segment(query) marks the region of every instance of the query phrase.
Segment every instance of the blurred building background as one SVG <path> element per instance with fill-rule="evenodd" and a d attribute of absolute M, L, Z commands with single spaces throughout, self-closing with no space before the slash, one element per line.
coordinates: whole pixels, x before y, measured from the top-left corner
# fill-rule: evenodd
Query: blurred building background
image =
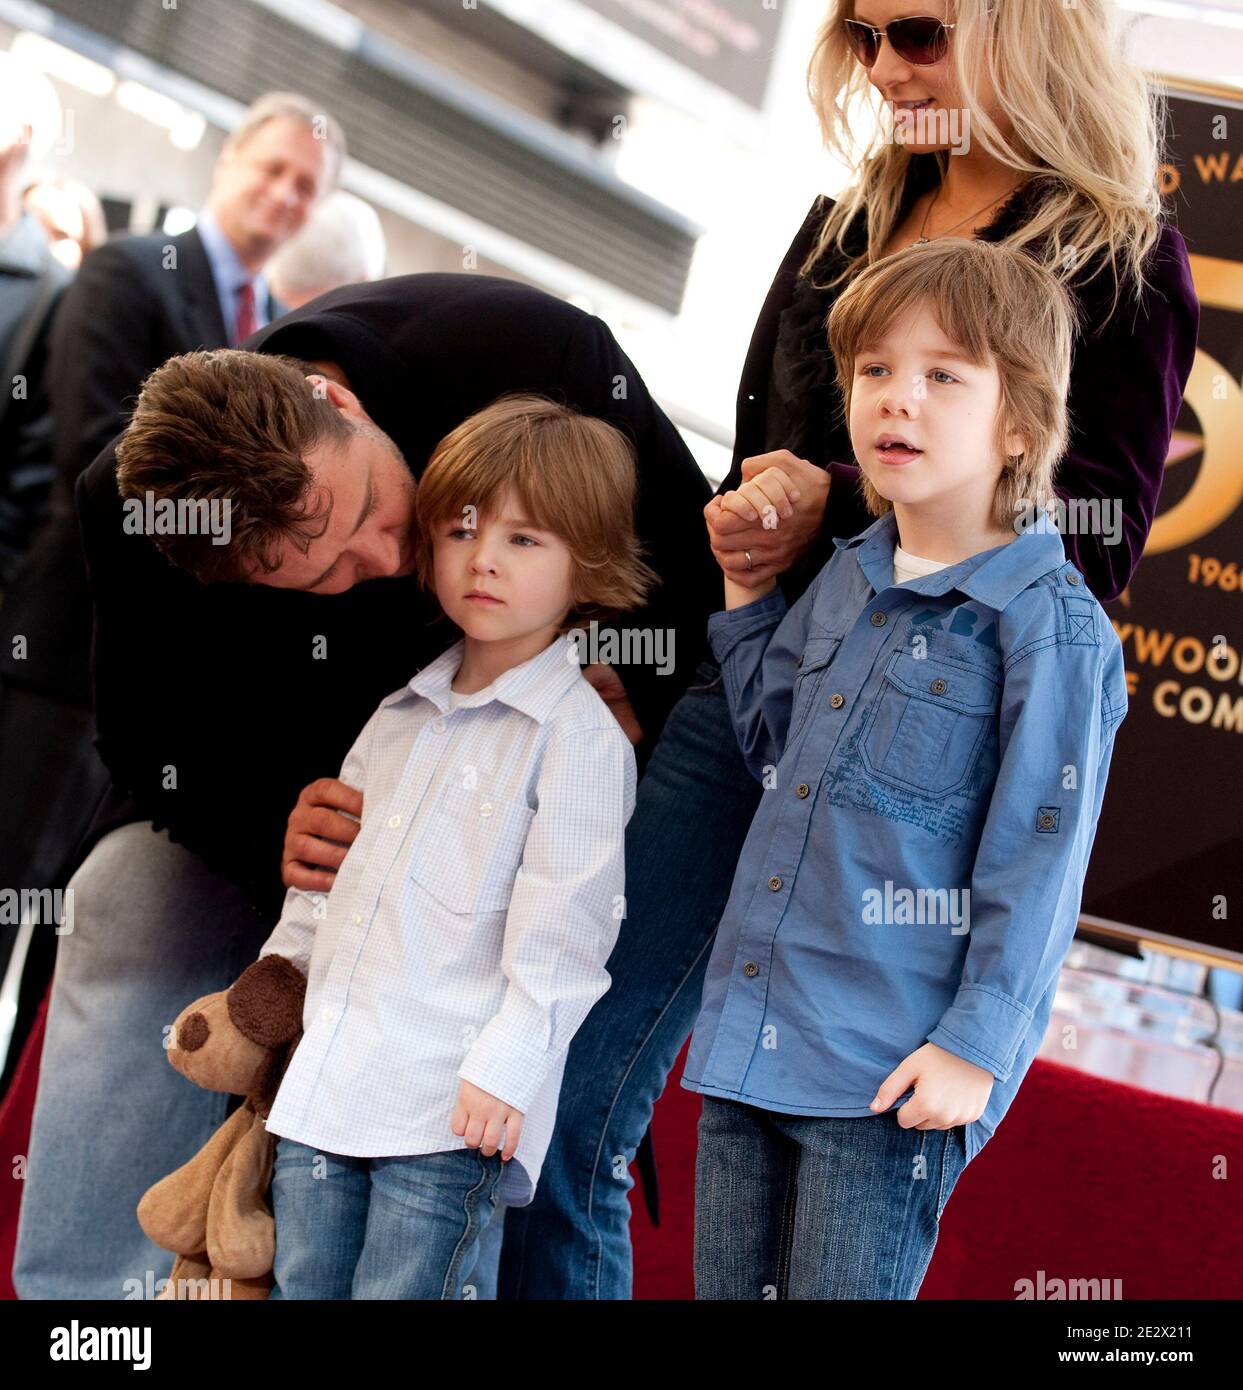
<path fill-rule="evenodd" d="M 608 322 L 715 482 L 728 468 L 736 385 L 751 328 L 775 267 L 817 192 L 836 193 L 844 178 L 824 154 L 805 90 L 805 67 L 825 0 L 191 0 L 0 0 L 0 48 L 47 75 L 61 104 L 36 132 L 32 176 L 82 181 L 100 197 L 110 229 L 183 231 L 201 203 L 221 141 L 251 99 L 268 89 L 295 90 L 322 104 L 345 125 L 351 156 L 342 185 L 376 208 L 388 247 L 387 273 L 473 270 L 529 280 L 600 315 Z M 1129 45 L 1136 60 L 1151 71 L 1243 88 L 1243 0 L 1198 5 L 1176 0 L 1124 0 Z"/>

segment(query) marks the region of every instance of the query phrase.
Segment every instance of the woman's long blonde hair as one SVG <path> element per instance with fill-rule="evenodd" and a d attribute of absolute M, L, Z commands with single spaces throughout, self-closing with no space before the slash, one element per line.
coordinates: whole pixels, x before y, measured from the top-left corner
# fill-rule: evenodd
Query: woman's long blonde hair
<path fill-rule="evenodd" d="M 970 138 L 1016 172 L 1043 177 L 1044 194 L 1034 215 L 1003 240 L 1016 249 L 1047 237 L 1039 261 L 1063 282 L 1092 264 L 1087 279 L 1110 267 L 1115 281 L 1115 307 L 1122 283 L 1131 284 L 1137 299 L 1144 286 L 1143 263 L 1159 235 L 1158 159 L 1165 114 L 1164 95 L 1149 90 L 1144 74 L 1124 57 L 1116 30 L 1117 11 L 1110 0 L 962 0 L 950 0 L 952 33 L 949 59 L 963 106 L 970 114 Z M 835 0 L 817 38 L 808 69 L 808 88 L 828 149 L 860 173 L 829 211 L 816 244 L 802 267 L 806 274 L 833 242 L 843 249 L 846 229 L 861 208 L 866 213 L 867 245 L 830 284 L 835 286 L 878 258 L 895 228 L 912 153 L 905 144 L 885 141 L 879 121 L 872 140 L 860 141 L 849 126 L 848 111 L 875 90 L 845 40 L 840 21 L 853 16 L 854 0 Z M 1010 142 L 980 107 L 980 77 L 986 76 L 1015 135 Z M 943 176 L 950 154 L 937 153 Z"/>

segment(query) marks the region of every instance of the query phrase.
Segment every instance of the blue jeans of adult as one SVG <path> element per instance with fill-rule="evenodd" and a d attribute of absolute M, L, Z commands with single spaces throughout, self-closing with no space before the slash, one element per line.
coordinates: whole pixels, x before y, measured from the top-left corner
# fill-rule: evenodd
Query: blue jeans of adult
<path fill-rule="evenodd" d="M 629 1299 L 632 1295 L 629 1192 L 635 1183 L 628 1170 L 669 1075 L 698 1015 L 708 956 L 762 787 L 747 771 L 738 750 L 717 666 L 707 661 L 700 666 L 690 689 L 673 709 L 641 779 L 626 839 L 626 916 L 609 962 L 610 988 L 593 1009 L 569 1048 L 554 1133 L 532 1204 L 505 1213 L 497 1289 L 499 1299 Z"/>
<path fill-rule="evenodd" d="M 201 859 L 146 823 L 132 823 L 103 836 L 69 881 L 73 904 L 72 930 L 59 937 L 20 1216 L 13 1280 L 20 1299 L 123 1299 L 143 1296 L 170 1275 L 174 1256 L 151 1243 L 137 1222 L 136 1205 L 146 1189 L 189 1160 L 217 1130 L 239 1098 L 199 1088 L 171 1067 L 163 1043 L 180 1010 L 199 997 L 229 987 L 256 958 L 273 925 L 259 916 L 236 885 L 210 870 Z"/>
<path fill-rule="evenodd" d="M 275 1280 L 270 1299 L 441 1300 L 474 1296 L 469 1280 L 478 1255 L 480 1234 L 494 1213 L 503 1164 L 499 1152 L 486 1157 L 480 1150 L 467 1148 L 409 1156 L 361 1158 L 328 1153 L 283 1137 L 277 1143 L 272 1182 L 272 1204 L 276 1227 Z"/>
<path fill-rule="evenodd" d="M 901 1127 L 895 1109 L 874 1117 L 822 1117 L 782 1114 L 740 1102 L 705 1095 L 699 1124 L 696 1169 L 694 1262 L 696 1299 L 723 1300 L 915 1299 L 933 1253 L 944 1208 L 966 1163 L 965 1126 L 942 1130 Z"/>

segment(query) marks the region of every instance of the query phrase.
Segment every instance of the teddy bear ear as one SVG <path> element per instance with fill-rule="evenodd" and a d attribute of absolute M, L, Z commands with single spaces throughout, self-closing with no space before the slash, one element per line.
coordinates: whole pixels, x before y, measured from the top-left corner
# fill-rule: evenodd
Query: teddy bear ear
<path fill-rule="evenodd" d="M 265 1048 L 274 1048 L 290 1042 L 301 1029 L 306 978 L 290 960 L 278 954 L 270 954 L 251 964 L 227 992 L 226 1001 L 230 1020 L 245 1037 Z"/>

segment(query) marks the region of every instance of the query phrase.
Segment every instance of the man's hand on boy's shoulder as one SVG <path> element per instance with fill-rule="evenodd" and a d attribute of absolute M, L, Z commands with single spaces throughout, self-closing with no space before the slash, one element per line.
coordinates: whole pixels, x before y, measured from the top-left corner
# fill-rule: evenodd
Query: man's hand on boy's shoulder
<path fill-rule="evenodd" d="M 712 498 L 704 510 L 712 551 L 724 574 L 733 582 L 751 589 L 792 568 L 820 534 L 831 478 L 828 472 L 784 449 L 745 459 L 741 464 L 742 480 L 739 487 Z M 747 551 L 751 557 L 751 568 L 747 567 Z"/>
<path fill-rule="evenodd" d="M 907 1090 L 914 1089 L 914 1094 L 897 1112 L 898 1123 L 905 1128 L 946 1129 L 978 1120 L 986 1107 L 995 1078 L 991 1072 L 929 1042 L 910 1053 L 883 1081 L 870 1106 L 879 1113 L 884 1112 Z"/>
<path fill-rule="evenodd" d="M 524 1114 L 497 1097 L 468 1081 L 462 1079 L 457 1102 L 450 1120 L 451 1132 L 465 1139 L 467 1147 L 481 1149 L 483 1156 L 490 1156 L 497 1152 L 504 1131 L 505 1140 L 501 1155 L 503 1161 L 509 1161 L 513 1156 L 519 1141 Z"/>
<path fill-rule="evenodd" d="M 303 789 L 288 819 L 282 855 L 281 873 L 284 886 L 308 892 L 329 892 L 351 844 L 359 833 L 363 802 L 362 792 L 334 778 L 325 777 L 318 779 Z"/>

